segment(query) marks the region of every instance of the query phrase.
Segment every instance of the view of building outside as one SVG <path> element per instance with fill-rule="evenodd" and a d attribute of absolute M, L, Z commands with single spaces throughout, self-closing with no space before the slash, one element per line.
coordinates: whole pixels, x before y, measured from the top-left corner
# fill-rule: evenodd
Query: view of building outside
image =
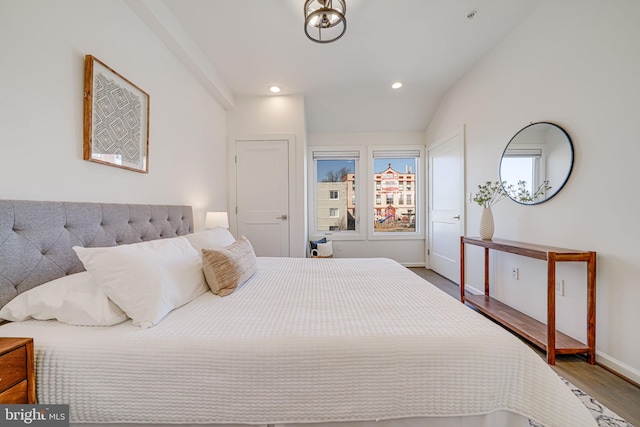
<path fill-rule="evenodd" d="M 355 188 L 355 160 L 317 160 L 317 181 L 316 185 L 317 201 L 317 231 L 352 231 L 356 229 L 355 215 L 356 211 Z"/>
<path fill-rule="evenodd" d="M 374 158 L 374 170 L 379 171 L 372 176 L 374 184 L 374 231 L 382 233 L 391 232 L 416 232 L 416 178 L 417 158 L 394 159 Z M 356 231 L 356 195 L 355 160 L 324 160 L 318 159 L 316 164 L 317 178 L 316 188 L 317 200 L 317 231 Z"/>
<path fill-rule="evenodd" d="M 416 232 L 416 184 L 414 171 L 416 162 L 416 158 L 404 159 L 385 159 L 375 158 L 374 170 L 382 171 L 373 174 L 374 186 L 374 232 Z M 398 169 L 402 168 L 403 172 L 392 168 L 392 161 Z M 386 169 L 382 170 L 379 166 L 386 163 Z"/>

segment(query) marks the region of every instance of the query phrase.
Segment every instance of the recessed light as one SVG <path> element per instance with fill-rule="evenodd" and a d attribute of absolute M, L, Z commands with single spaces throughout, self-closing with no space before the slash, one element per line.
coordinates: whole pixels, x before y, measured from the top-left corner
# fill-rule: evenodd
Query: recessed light
<path fill-rule="evenodd" d="M 274 85 L 269 88 L 270 92 L 274 93 L 278 93 L 281 92 L 281 88 L 277 86 Z"/>
<path fill-rule="evenodd" d="M 394 89 L 398 89 L 402 87 L 403 85 L 404 84 L 400 82 L 396 82 L 391 85 L 391 87 Z"/>

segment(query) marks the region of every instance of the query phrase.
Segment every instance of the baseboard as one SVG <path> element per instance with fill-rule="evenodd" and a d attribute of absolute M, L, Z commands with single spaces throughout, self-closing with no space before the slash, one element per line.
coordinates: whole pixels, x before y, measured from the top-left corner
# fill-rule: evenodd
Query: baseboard
<path fill-rule="evenodd" d="M 596 360 L 599 365 L 617 375 L 640 387 L 640 371 L 623 362 L 616 359 L 602 352 L 596 351 Z"/>
<path fill-rule="evenodd" d="M 597 364 L 637 386 L 640 387 L 640 370 L 632 367 L 627 364 L 612 357 L 602 352 L 596 351 L 596 360 Z M 465 285 L 465 292 L 468 292 L 474 295 L 481 295 L 485 293 L 469 285 Z"/>
<path fill-rule="evenodd" d="M 424 263 L 402 263 L 400 264 L 408 268 L 421 268 L 419 267 L 425 268 L 426 264 Z"/>
<path fill-rule="evenodd" d="M 471 286 L 467 285 L 465 285 L 465 292 L 468 292 L 474 295 L 483 295 L 484 293 L 484 291 L 479 290 Z"/>

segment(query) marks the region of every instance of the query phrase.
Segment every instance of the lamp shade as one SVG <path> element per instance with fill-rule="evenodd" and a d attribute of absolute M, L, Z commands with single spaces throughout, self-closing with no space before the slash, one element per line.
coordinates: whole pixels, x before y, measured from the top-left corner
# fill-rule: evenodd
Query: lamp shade
<path fill-rule="evenodd" d="M 207 212 L 206 216 L 205 221 L 204 227 L 208 229 L 218 227 L 229 228 L 229 225 L 227 212 Z"/>

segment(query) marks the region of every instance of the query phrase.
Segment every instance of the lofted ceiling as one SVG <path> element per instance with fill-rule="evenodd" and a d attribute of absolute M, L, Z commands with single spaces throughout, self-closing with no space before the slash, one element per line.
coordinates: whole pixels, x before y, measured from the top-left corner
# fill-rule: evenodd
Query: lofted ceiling
<path fill-rule="evenodd" d="M 314 43 L 305 36 L 303 28 L 303 0 L 163 0 L 165 5 L 190 38 L 199 48 L 234 96 L 270 96 L 268 88 L 275 84 L 282 88 L 281 95 L 299 94 L 304 96 L 308 132 L 356 132 L 425 131 L 442 96 L 484 56 L 540 5 L 541 0 L 347 0 L 347 31 L 341 39 L 329 44 Z M 400 81 L 405 85 L 397 90 L 392 90 L 391 83 Z M 476 16 L 467 17 L 474 10 Z"/>

